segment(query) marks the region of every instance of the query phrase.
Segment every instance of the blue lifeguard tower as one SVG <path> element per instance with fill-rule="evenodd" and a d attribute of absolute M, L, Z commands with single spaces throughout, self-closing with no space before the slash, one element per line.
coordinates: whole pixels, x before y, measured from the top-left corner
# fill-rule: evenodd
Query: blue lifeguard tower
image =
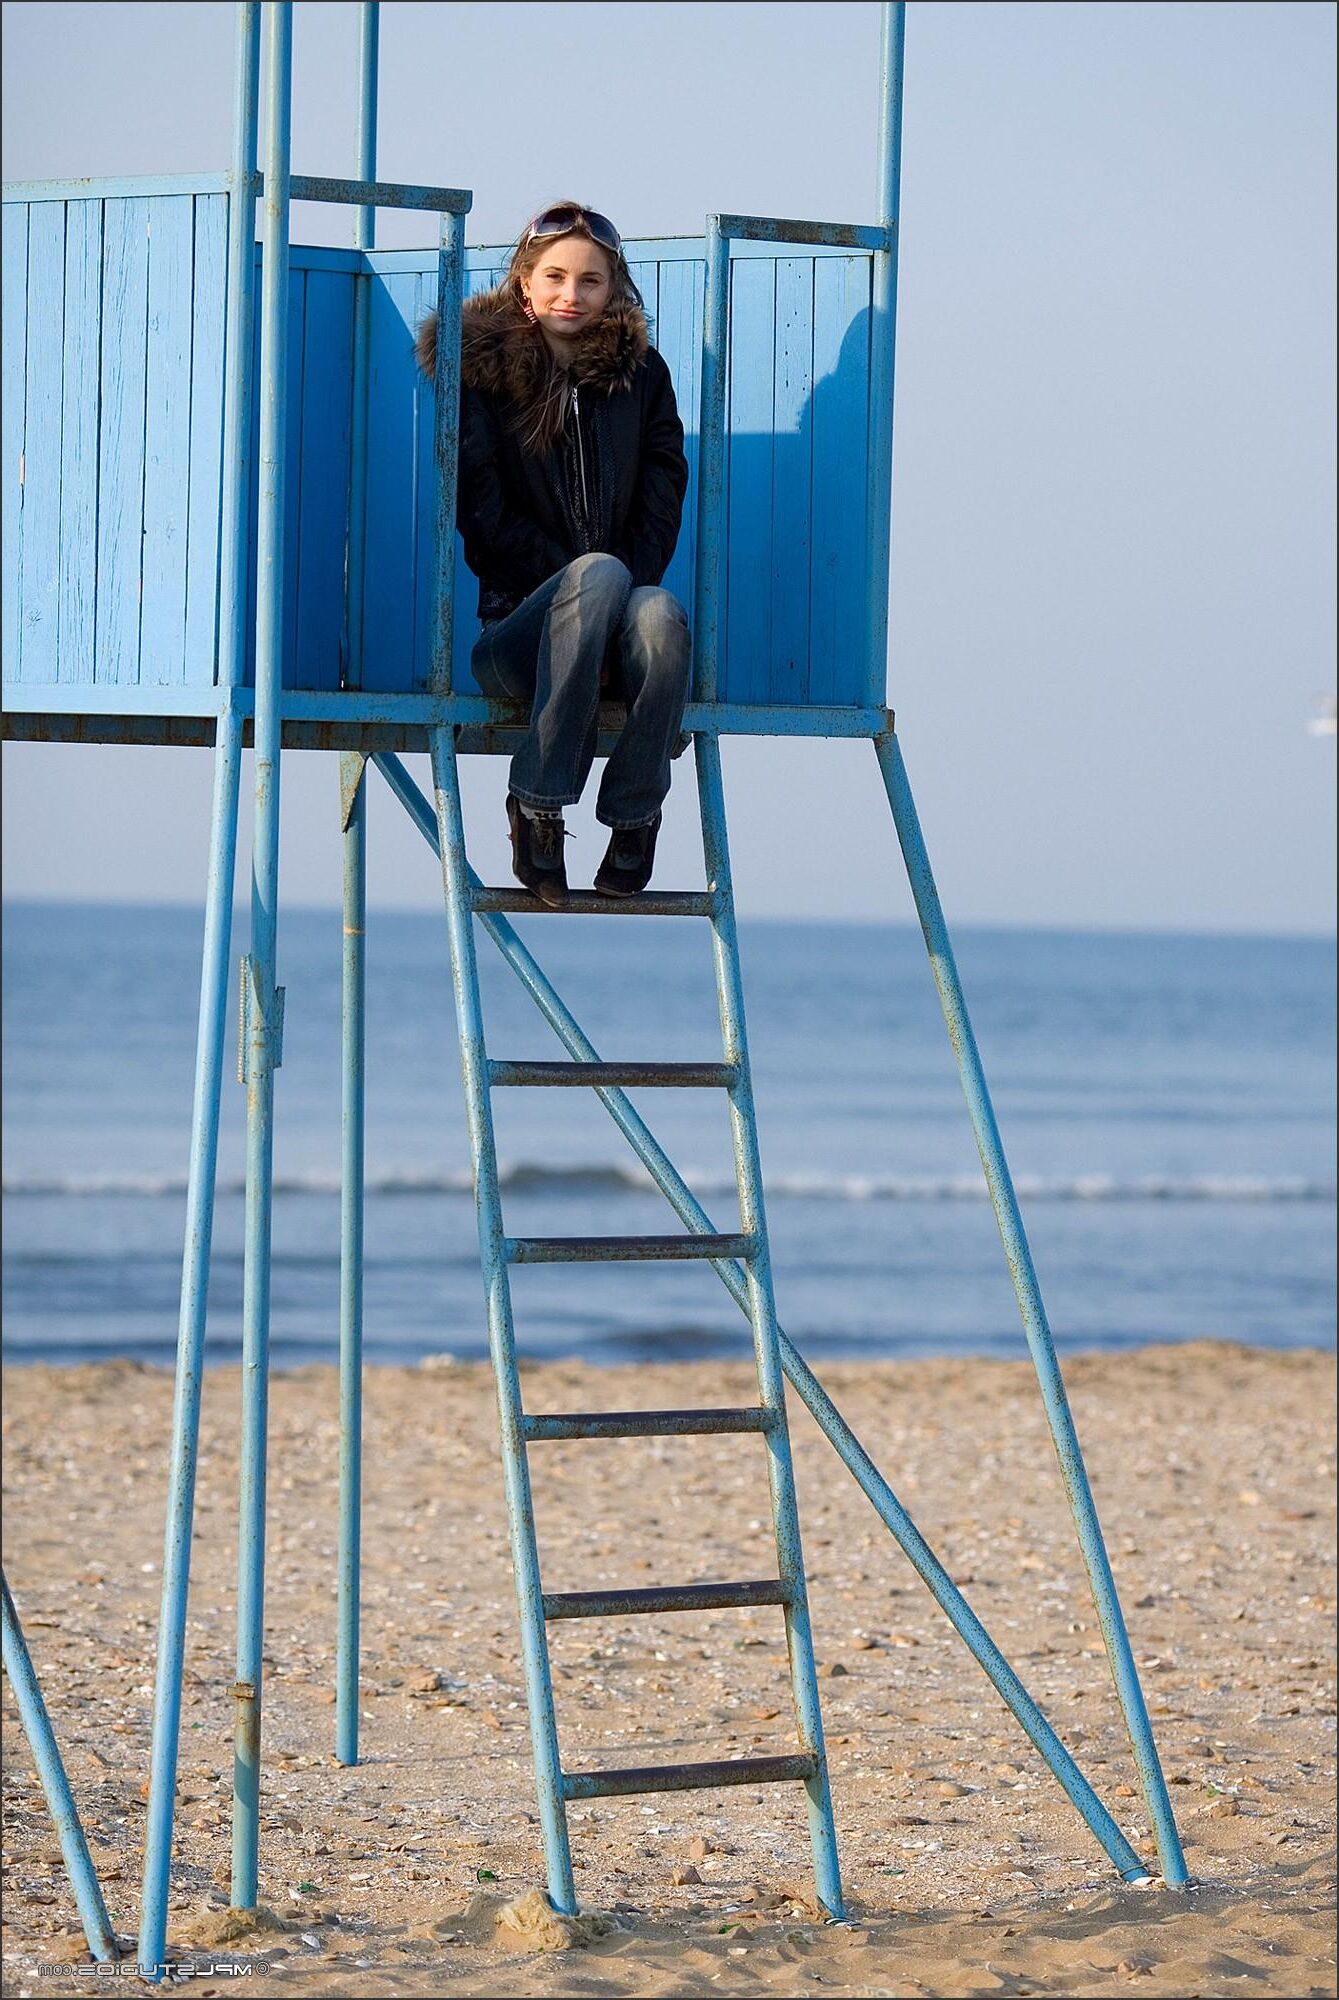
<path fill-rule="evenodd" d="M 358 177 L 313 180 L 290 171 L 291 4 L 266 0 L 266 125 L 258 172 L 260 6 L 240 5 L 232 171 L 226 174 L 114 184 L 38 184 L 4 190 L 4 730 L 11 739 L 213 745 L 216 753 L 182 1302 L 138 1959 L 150 1977 L 163 1967 L 243 743 L 254 743 L 255 795 L 251 952 L 242 962 L 240 1072 L 248 1096 L 240 1561 L 236 1683 L 232 1902 L 257 1902 L 273 1074 L 282 1061 L 283 989 L 277 985 L 278 805 L 282 749 L 341 754 L 344 898 L 343 1444 L 336 1756 L 357 1763 L 363 1109 L 363 934 L 367 771 L 374 765 L 441 857 L 549 1897 L 576 1911 L 565 1807 L 573 1799 L 763 1782 L 800 1783 L 806 1795 L 819 1899 L 834 1918 L 843 1914 L 786 1419 L 790 1382 L 1126 1881 L 1148 1870 L 776 1320 L 742 1001 L 718 738 L 726 733 L 867 738 L 877 755 L 953 1045 L 1149 1814 L 1169 1885 L 1186 1883 L 1186 1865 L 885 693 L 903 5 L 884 3 L 877 219 L 868 225 L 712 215 L 701 238 L 633 241 L 625 245 L 674 378 L 692 469 L 681 543 L 665 583 L 692 609 L 694 694 L 685 719 L 698 776 L 706 887 L 627 900 L 573 894 L 567 907 L 627 922 L 703 918 L 711 928 L 723 1036 L 720 1064 L 604 1062 L 507 918 L 551 912 L 525 891 L 484 886 L 467 862 L 456 762 L 512 749 L 521 717 L 484 699 L 469 675 L 473 593 L 454 529 L 460 303 L 497 280 L 501 253 L 465 247 L 469 192 L 375 180 L 378 7 L 362 4 Z M 553 1620 L 747 1605 L 781 1610 L 791 1666 L 797 1741 L 793 1756 L 574 1772 L 562 1765 L 546 1645 Z M 776 1533 L 776 1575 L 637 1590 L 544 1591 L 531 1511 L 528 1450 L 550 1439 L 738 1433 L 762 1437 Z M 522 1405 L 507 1275 L 514 1264 L 652 1258 L 707 1259 L 750 1319 L 758 1364 L 758 1402 L 746 1408 L 631 1413 L 529 1413 Z M 667 1237 L 510 1237 L 504 1225 L 489 1105 L 498 1088 L 595 1090 L 684 1225 Z M 627 1096 L 629 1088 L 701 1088 L 725 1093 L 738 1170 L 740 1229 L 718 1232 Z M 5 1655 L 59 1828 L 91 1947 L 101 1961 L 119 1954 L 16 1614 L 5 1592 Z M 553 1063 L 495 1060 L 486 1047 L 475 963 L 476 922 L 518 973 L 566 1051 Z M 289 240 L 293 198 L 354 205 L 354 248 L 301 248 Z M 436 251 L 377 251 L 373 215 L 396 206 L 440 218 Z M 429 307 L 440 315 L 436 389 L 415 370 L 412 335 Z M 398 752 L 431 751 L 434 799 L 424 797 Z"/>

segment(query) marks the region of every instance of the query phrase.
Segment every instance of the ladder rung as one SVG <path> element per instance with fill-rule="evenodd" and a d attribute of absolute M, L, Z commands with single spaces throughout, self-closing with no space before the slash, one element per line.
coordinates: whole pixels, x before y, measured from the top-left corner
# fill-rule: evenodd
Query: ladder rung
<path fill-rule="evenodd" d="M 726 1063 L 656 1063 L 583 1061 L 490 1061 L 488 1078 L 494 1087 L 520 1086 L 657 1087 L 732 1087 L 739 1074 L 737 1066 Z"/>
<path fill-rule="evenodd" d="M 551 1621 L 575 1618 L 761 1606 L 788 1603 L 790 1593 L 780 1578 L 732 1583 L 710 1583 L 645 1589 L 571 1592 L 543 1595 L 542 1604 L 545 1617 Z"/>
<path fill-rule="evenodd" d="M 510 1262 L 518 1264 L 636 1260 L 707 1259 L 751 1259 L 757 1252 L 757 1239 L 750 1235 L 722 1235 L 704 1233 L 667 1236 L 540 1238 L 505 1238 L 505 1254 Z"/>
<path fill-rule="evenodd" d="M 773 1421 L 769 1411 L 760 1407 L 717 1409 L 583 1413 L 523 1417 L 522 1430 L 527 1441 L 715 1434 L 768 1431 Z"/>
<path fill-rule="evenodd" d="M 655 1792 L 716 1788 L 722 1786 L 808 1780 L 817 1773 L 817 1759 L 811 1755 L 798 1755 L 599 1771 L 562 1773 L 561 1788 L 566 1801 Z"/>
<path fill-rule="evenodd" d="M 631 896 L 608 897 L 594 892 L 571 892 L 560 906 L 549 905 L 522 888 L 482 887 L 470 893 L 470 906 L 477 913 L 618 915 L 715 917 L 720 909 L 719 897 L 713 892 L 665 892 L 647 891 Z"/>

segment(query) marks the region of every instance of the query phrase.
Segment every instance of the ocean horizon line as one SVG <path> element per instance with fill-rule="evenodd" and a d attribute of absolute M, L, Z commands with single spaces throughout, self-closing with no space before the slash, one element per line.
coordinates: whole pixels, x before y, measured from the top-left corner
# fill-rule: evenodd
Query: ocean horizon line
<path fill-rule="evenodd" d="M 1128 1178 L 1094 1172 L 1060 1176 L 1016 1174 L 1013 1185 L 1021 1199 L 1038 1202 L 1335 1202 L 1339 1192 L 1334 1183 L 1305 1177 L 1237 1174 L 1151 1175 Z M 990 1200 L 983 1174 L 922 1175 L 780 1171 L 764 1175 L 764 1191 L 770 1198 L 854 1202 L 970 1202 Z M 188 1185 L 185 1172 L 32 1172 L 5 1172 L 1 1191 L 11 1198 L 184 1198 Z M 504 1191 L 567 1195 L 577 1191 L 637 1195 L 657 1192 L 653 1176 L 637 1166 L 598 1161 L 557 1165 L 520 1160 L 499 1165 L 499 1184 Z M 369 1171 L 363 1184 L 369 1196 L 473 1195 L 473 1178 L 468 1165 L 455 1168 L 386 1168 Z M 338 1171 L 277 1172 L 272 1183 L 275 1195 L 334 1197 L 342 1191 Z M 736 1185 L 733 1174 L 687 1169 L 683 1179 L 699 1194 L 734 1194 Z M 216 1181 L 216 1196 L 239 1197 L 245 1193 L 245 1178 L 231 1174 Z"/>
<path fill-rule="evenodd" d="M 1172 939 L 1209 943 L 1339 945 L 1339 930 L 1280 930 L 1158 924 L 1015 921 L 949 915 L 953 932 L 1047 938 Z M 119 910 L 195 916 L 202 911 L 203 903 L 172 898 L 107 898 L 6 895 L 0 898 L 0 913 L 34 911 L 100 912 Z M 740 924 L 770 928 L 802 927 L 834 931 L 885 931 L 919 933 L 916 917 L 757 913 L 736 909 Z M 445 919 L 442 904 L 368 901 L 370 914 L 398 918 Z M 338 918 L 342 906 L 334 899 L 321 902 L 292 901 L 283 903 L 280 916 Z M 245 926 L 250 913 L 246 899 L 233 904 L 233 924 Z"/>

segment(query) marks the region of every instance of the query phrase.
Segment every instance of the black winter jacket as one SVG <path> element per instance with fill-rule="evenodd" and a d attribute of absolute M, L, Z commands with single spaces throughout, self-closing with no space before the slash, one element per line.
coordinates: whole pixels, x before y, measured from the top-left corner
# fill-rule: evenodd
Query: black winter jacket
<path fill-rule="evenodd" d="M 504 287 L 466 300 L 463 311 L 458 517 L 468 564 L 480 581 L 478 613 L 485 621 L 504 617 L 545 580 L 582 554 L 598 550 L 623 560 L 636 585 L 659 584 L 675 551 L 689 474 L 669 367 L 649 343 L 644 315 L 632 304 L 613 305 L 574 345 L 565 430 L 549 450 L 537 453 L 522 444 L 550 388 L 553 364 L 541 333 L 525 316 Z M 421 366 L 433 374 L 437 323 L 432 314 L 419 329 L 417 350 Z"/>

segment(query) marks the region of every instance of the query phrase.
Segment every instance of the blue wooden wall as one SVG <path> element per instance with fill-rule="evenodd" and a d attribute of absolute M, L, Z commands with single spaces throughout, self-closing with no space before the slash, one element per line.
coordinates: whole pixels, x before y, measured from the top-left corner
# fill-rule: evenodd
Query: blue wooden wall
<path fill-rule="evenodd" d="M 3 354 L 3 658 L 5 683 L 68 686 L 64 707 L 77 707 L 79 685 L 124 686 L 130 709 L 152 709 L 150 689 L 213 683 L 217 641 L 227 197 L 216 193 L 5 202 L 3 212 L 4 349 Z"/>
<path fill-rule="evenodd" d="M 227 196 L 216 192 L 5 201 L 3 679 L 53 690 L 51 706 L 78 710 L 88 684 L 128 713 L 154 713 L 155 689 L 210 689 L 216 681 Z M 725 641 L 720 698 L 773 705 L 859 705 L 862 697 L 870 258 L 863 254 L 739 243 L 732 258 Z M 355 274 L 368 266 L 358 252 L 294 247 L 291 264 L 285 685 L 335 691 L 350 673 L 345 598 Z M 363 682 L 370 691 L 419 691 L 427 688 L 432 525 L 432 391 L 413 363 L 413 332 L 436 295 L 434 252 L 373 252 Z M 656 344 L 672 369 L 692 474 L 680 544 L 665 582 L 692 611 L 704 245 L 690 238 L 627 246 Z M 457 545 L 456 688 L 470 693 L 477 587 Z M 495 251 L 467 257 L 467 289 L 478 292 L 502 276 Z"/>
<path fill-rule="evenodd" d="M 860 705 L 863 700 L 870 276 L 868 255 L 814 251 L 778 256 L 771 245 L 740 244 L 732 260 L 726 642 L 719 691 L 722 700 L 783 705 Z M 436 263 L 422 253 L 386 252 L 370 258 L 383 280 L 373 313 L 364 686 L 380 689 L 427 686 L 432 531 L 431 480 L 432 394 L 413 366 L 411 335 L 435 299 Z M 629 262 L 646 304 L 654 343 L 669 364 L 685 430 L 690 479 L 680 543 L 664 582 L 691 611 L 693 601 L 700 359 L 705 264 L 701 241 L 629 243 Z M 467 664 L 477 628 L 477 585 L 457 548 L 454 680 L 460 691 L 475 689 Z M 467 259 L 467 289 L 474 293 L 500 281 L 503 269 L 480 250 Z"/>

